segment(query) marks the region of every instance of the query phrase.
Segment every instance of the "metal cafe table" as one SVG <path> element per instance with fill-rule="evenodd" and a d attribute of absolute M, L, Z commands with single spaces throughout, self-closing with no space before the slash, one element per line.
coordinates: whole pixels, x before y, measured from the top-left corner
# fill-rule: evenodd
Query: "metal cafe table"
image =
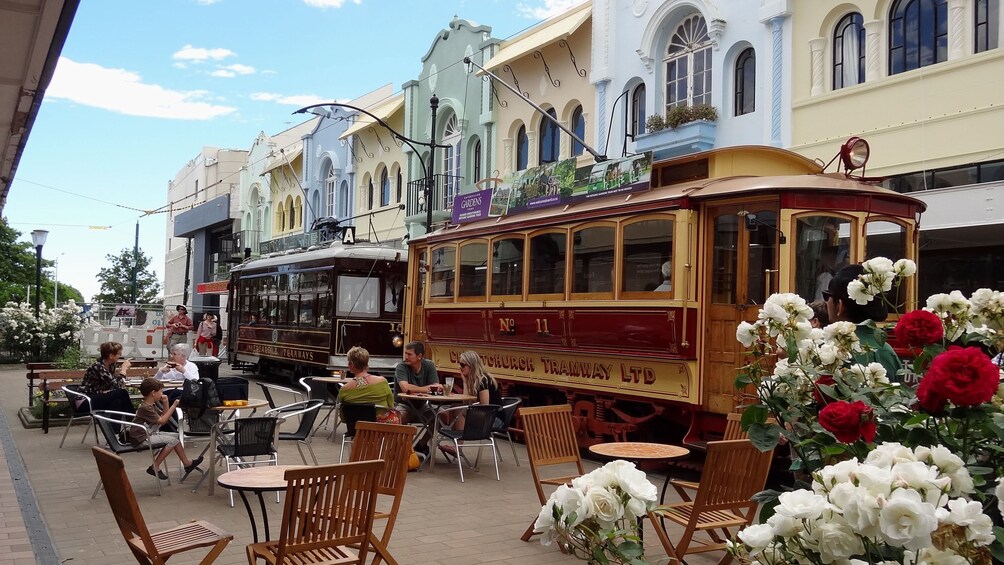
<path fill-rule="evenodd" d="M 288 470 L 304 468 L 304 465 L 267 465 L 246 468 L 229 471 L 219 476 L 216 481 L 219 486 L 237 491 L 242 499 L 250 521 L 254 542 L 258 544 L 259 540 L 257 527 L 253 511 L 246 495 L 247 491 L 253 493 L 257 496 L 260 506 L 264 530 L 264 537 L 266 541 L 270 541 L 270 534 L 267 511 L 264 500 L 264 493 L 282 491 L 286 489 L 287 483 L 283 475 Z"/>
<path fill-rule="evenodd" d="M 419 404 L 424 401 L 429 403 L 432 408 L 432 412 L 428 419 L 423 418 L 420 422 L 422 429 L 416 436 L 416 444 L 427 430 L 432 434 L 430 439 L 435 440 L 435 436 L 438 431 L 440 413 L 450 405 L 469 404 L 477 401 L 477 397 L 472 395 L 457 394 L 441 395 L 433 395 L 425 393 L 399 393 L 397 398 L 406 400 L 412 403 Z M 430 470 L 435 470 L 435 453 L 429 452 Z M 420 415 L 424 412 L 418 411 Z"/>

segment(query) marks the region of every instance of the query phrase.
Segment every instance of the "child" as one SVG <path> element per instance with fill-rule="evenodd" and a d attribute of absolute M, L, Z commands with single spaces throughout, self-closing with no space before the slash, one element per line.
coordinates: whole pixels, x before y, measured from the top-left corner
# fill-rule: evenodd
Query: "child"
<path fill-rule="evenodd" d="M 191 461 L 180 442 L 178 434 L 161 432 L 160 427 L 168 422 L 180 402 L 180 398 L 168 406 L 167 399 L 163 394 L 164 385 L 157 378 L 145 378 L 140 385 L 140 391 L 144 398 L 136 411 L 134 422 L 144 424 L 146 429 L 135 426 L 129 426 L 129 437 L 131 445 L 138 447 L 148 442 L 156 446 L 164 446 L 156 456 L 155 464 L 147 469 L 148 474 L 158 476 L 162 481 L 169 478 L 159 467 L 171 452 L 175 452 L 183 463 L 186 476 L 198 467 L 204 460 L 201 456 Z"/>

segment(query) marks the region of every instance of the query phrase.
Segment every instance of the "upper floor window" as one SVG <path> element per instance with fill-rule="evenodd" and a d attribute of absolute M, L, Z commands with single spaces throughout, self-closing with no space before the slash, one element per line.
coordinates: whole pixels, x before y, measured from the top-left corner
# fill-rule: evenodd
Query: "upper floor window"
<path fill-rule="evenodd" d="M 443 209 L 451 209 L 454 198 L 459 192 L 461 175 L 461 150 L 462 134 L 456 114 L 452 114 L 447 121 L 444 131 L 443 144 L 447 146 L 443 151 L 443 174 L 446 175 L 444 180 Z"/>
<path fill-rule="evenodd" d="M 517 133 L 516 140 L 516 170 L 525 170 L 528 165 L 528 157 L 529 143 L 525 125 L 521 125 Z"/>
<path fill-rule="evenodd" d="M 367 180 L 367 198 L 368 210 L 373 210 L 375 201 L 374 188 L 372 179 Z"/>
<path fill-rule="evenodd" d="M 748 48 L 741 52 L 736 61 L 735 70 L 734 115 L 738 116 L 752 113 L 755 109 L 755 88 L 756 62 L 754 48 Z"/>
<path fill-rule="evenodd" d="M 552 108 L 545 113 L 553 119 L 541 118 L 539 132 L 539 164 L 554 162 L 558 160 L 559 156 L 559 130 L 554 121 L 557 117 L 555 110 Z"/>
<path fill-rule="evenodd" d="M 946 61 L 948 33 L 947 28 L 947 0 L 897 0 L 893 3 L 890 14 L 889 73 L 895 74 Z"/>
<path fill-rule="evenodd" d="M 998 29 L 999 31 L 999 0 L 976 0 L 975 7 L 974 51 L 978 53 L 997 48 L 999 44 Z"/>
<path fill-rule="evenodd" d="M 848 86 L 864 83 L 865 63 L 865 34 L 862 16 L 858 13 L 850 13 L 843 17 L 838 23 L 834 31 L 833 46 L 833 89 L 836 90 Z"/>
<path fill-rule="evenodd" d="M 344 218 L 349 216 L 349 185 L 347 181 L 343 181 L 340 186 L 339 203 L 338 210 L 339 208 L 339 216 Z"/>
<path fill-rule="evenodd" d="M 647 118 L 645 105 L 646 89 L 645 84 L 641 83 L 632 92 L 631 96 L 630 117 L 630 129 L 628 133 L 632 138 L 637 135 L 645 133 L 645 122 Z"/>
<path fill-rule="evenodd" d="M 403 178 L 401 170 L 399 168 L 396 175 L 396 202 L 401 203 L 403 196 Z"/>
<path fill-rule="evenodd" d="M 335 187 L 337 180 L 334 169 L 329 166 L 328 172 L 325 178 L 325 191 L 327 199 L 327 207 L 326 205 L 327 216 L 332 217 L 335 215 Z"/>
<path fill-rule="evenodd" d="M 585 136 L 585 120 L 582 107 L 578 105 L 572 113 L 571 120 L 571 128 L 578 138 L 584 140 Z M 582 143 L 572 140 L 572 150 L 571 155 L 574 156 L 582 155 L 584 151 L 584 147 Z"/>
<path fill-rule="evenodd" d="M 381 174 L 380 206 L 387 206 L 390 204 L 391 186 L 387 168 L 385 167 Z"/>
<path fill-rule="evenodd" d="M 482 145 L 480 139 L 477 139 L 473 147 L 472 164 L 472 179 L 475 183 L 483 178 L 482 163 Z"/>
<path fill-rule="evenodd" d="M 667 108 L 684 105 L 711 104 L 712 82 L 712 47 L 705 20 L 702 16 L 695 14 L 683 20 L 671 37 L 664 61 L 665 65 L 666 94 L 665 98 Z"/>

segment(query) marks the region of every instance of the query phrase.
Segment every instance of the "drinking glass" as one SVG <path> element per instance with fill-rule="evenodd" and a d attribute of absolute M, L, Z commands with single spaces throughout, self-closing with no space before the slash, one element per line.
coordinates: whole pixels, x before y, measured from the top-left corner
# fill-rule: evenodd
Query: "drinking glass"
<path fill-rule="evenodd" d="M 453 389 L 454 383 L 454 377 L 445 377 L 444 392 L 447 396 L 451 395 Z"/>

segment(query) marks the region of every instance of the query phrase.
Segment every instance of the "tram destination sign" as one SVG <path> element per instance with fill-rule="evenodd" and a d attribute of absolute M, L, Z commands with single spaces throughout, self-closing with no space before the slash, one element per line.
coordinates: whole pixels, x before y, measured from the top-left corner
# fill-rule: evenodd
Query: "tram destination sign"
<path fill-rule="evenodd" d="M 577 168 L 575 158 L 549 163 L 514 173 L 505 179 L 493 192 L 488 214 L 464 221 L 472 221 L 486 217 L 510 214 L 521 211 L 563 205 L 579 201 L 616 194 L 647 190 L 650 186 L 652 159 L 651 151 L 621 159 L 607 161 Z M 454 208 L 454 223 L 458 223 L 456 205 L 461 197 L 456 198 Z"/>

